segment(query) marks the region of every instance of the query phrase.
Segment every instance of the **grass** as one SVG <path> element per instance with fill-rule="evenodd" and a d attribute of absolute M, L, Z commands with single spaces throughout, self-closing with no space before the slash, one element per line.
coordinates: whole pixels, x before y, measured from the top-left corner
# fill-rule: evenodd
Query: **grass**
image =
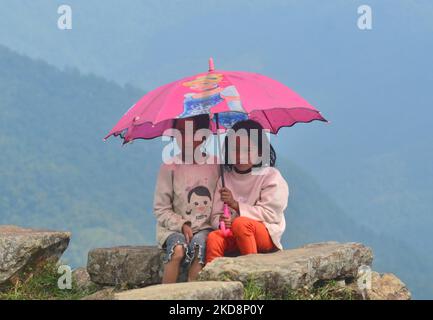
<path fill-rule="evenodd" d="M 276 298 L 275 296 L 268 293 L 263 290 L 263 288 L 258 285 L 257 284 L 254 280 L 250 279 L 250 281 L 249 279 L 244 287 L 244 299 L 247 300 L 275 300 Z"/>
<path fill-rule="evenodd" d="M 38 266 L 37 271 L 29 270 L 22 274 L 19 280 L 16 280 L 14 284 L 2 289 L 0 292 L 0 300 L 78 300 L 97 291 L 96 286 L 85 289 L 80 289 L 72 283 L 72 289 L 60 289 L 57 284 L 58 280 L 61 275 L 57 273 L 58 265 L 54 263 L 47 263 L 41 266 Z"/>
<path fill-rule="evenodd" d="M 244 288 L 244 299 L 249 300 L 356 300 L 360 298 L 353 290 L 340 286 L 335 280 L 317 283 L 311 288 L 306 287 L 294 290 L 292 289 L 287 289 L 282 293 L 278 294 L 267 292 L 253 280 L 249 280 Z"/>

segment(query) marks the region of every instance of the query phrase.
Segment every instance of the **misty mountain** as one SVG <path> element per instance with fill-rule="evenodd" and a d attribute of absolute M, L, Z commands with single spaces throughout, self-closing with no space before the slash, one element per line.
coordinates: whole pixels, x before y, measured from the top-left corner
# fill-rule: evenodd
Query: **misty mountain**
<path fill-rule="evenodd" d="M 62 71 L 39 60 L 33 60 L 0 46 L 0 149 L 0 224 L 15 224 L 23 226 L 69 230 L 74 234 L 66 256 L 67 262 L 74 266 L 84 265 L 89 248 L 127 244 L 155 244 L 155 235 L 152 202 L 155 181 L 161 158 L 162 142 L 158 140 L 140 141 L 121 147 L 121 141 L 113 138 L 104 143 L 102 138 L 128 107 L 144 93 L 132 86 L 122 86 L 95 76 L 82 74 L 75 70 Z M 431 273 L 433 263 L 429 257 L 414 251 L 398 238 L 382 235 L 363 225 L 360 217 L 354 218 L 347 214 L 317 182 L 298 165 L 287 159 L 281 146 L 277 147 L 279 168 L 289 183 L 291 195 L 287 212 L 287 228 L 283 240 L 285 247 L 295 247 L 309 242 L 335 240 L 340 241 L 360 241 L 373 247 L 375 254 L 375 269 L 394 272 L 406 282 L 417 298 L 431 296 L 432 287 L 425 284 Z"/>

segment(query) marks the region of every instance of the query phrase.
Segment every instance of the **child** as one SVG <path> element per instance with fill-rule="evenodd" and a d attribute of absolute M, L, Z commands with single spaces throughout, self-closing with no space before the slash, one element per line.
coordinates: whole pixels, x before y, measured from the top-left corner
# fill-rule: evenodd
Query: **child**
<path fill-rule="evenodd" d="M 283 249 L 280 240 L 285 228 L 284 210 L 287 206 L 289 192 L 287 183 L 276 168 L 274 168 L 276 157 L 275 152 L 268 140 L 261 125 L 251 120 L 237 122 L 233 127 L 233 132 L 226 137 L 225 146 L 226 161 L 225 166 L 225 188 L 222 188 L 221 178 L 218 182 L 217 189 L 215 193 L 211 221 L 214 228 L 218 228 L 220 221 L 224 221 L 226 227 L 231 228 L 232 235 L 224 237 L 219 229 L 214 231 L 208 235 L 206 262 L 210 262 L 217 257 L 221 257 L 225 254 L 239 252 L 243 255 L 250 254 L 270 252 Z M 224 202 L 228 205 L 232 213 L 231 218 L 226 218 L 222 215 Z M 233 136 L 236 140 L 235 144 L 236 148 L 229 150 L 229 141 Z M 269 154 L 267 163 L 259 158 L 265 158 L 265 151 Z M 247 141 L 246 145 L 240 145 L 239 140 Z M 258 156 L 253 158 L 254 150 Z M 255 135 L 256 139 L 252 139 Z"/>
<path fill-rule="evenodd" d="M 157 239 L 160 246 L 166 250 L 163 283 L 172 283 L 177 281 L 181 263 L 189 264 L 188 281 L 195 280 L 205 261 L 206 239 L 208 234 L 212 229 L 210 222 L 210 217 L 214 191 L 218 177 L 218 169 L 216 165 L 198 161 L 192 154 L 202 145 L 203 141 L 193 141 L 193 135 L 200 129 L 209 129 L 209 115 L 200 115 L 194 117 L 175 120 L 173 126 L 180 134 L 180 139 L 176 140 L 181 151 L 175 164 L 162 164 L 159 174 L 154 197 L 154 213 L 157 219 Z M 188 121 L 193 123 L 192 132 L 188 132 Z M 188 163 L 185 159 L 193 159 L 194 163 Z M 192 150 L 188 150 L 188 145 L 192 145 Z"/>

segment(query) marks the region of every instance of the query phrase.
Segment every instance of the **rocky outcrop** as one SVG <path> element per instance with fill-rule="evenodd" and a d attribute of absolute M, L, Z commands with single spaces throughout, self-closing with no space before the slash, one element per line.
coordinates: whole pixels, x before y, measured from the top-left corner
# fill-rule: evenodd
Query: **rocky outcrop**
<path fill-rule="evenodd" d="M 125 291 L 114 294 L 114 299 L 117 300 L 242 300 L 244 295 L 243 286 L 241 282 L 228 281 L 224 282 L 220 281 L 206 281 L 204 282 L 198 282 L 180 283 L 160 285 L 155 285 L 139 289 Z"/>
<path fill-rule="evenodd" d="M 84 293 L 100 290 L 84 299 L 90 300 L 125 299 L 139 300 L 156 299 L 226 299 L 233 300 L 256 295 L 277 298 L 287 297 L 296 292 L 306 293 L 305 297 L 311 296 L 310 292 L 317 292 L 320 298 L 322 293 L 319 289 L 324 287 L 329 279 L 333 285 L 337 282 L 337 291 L 346 290 L 351 295 L 342 294 L 335 297 L 344 299 L 352 297 L 374 300 L 406 300 L 412 297 L 406 285 L 392 273 L 380 274 L 371 270 L 373 255 L 371 249 L 359 243 L 347 243 L 328 242 L 307 245 L 296 249 L 285 250 L 273 253 L 219 258 L 206 265 L 199 275 L 199 282 L 158 285 L 162 281 L 164 252 L 155 246 L 128 246 L 94 249 L 89 252 L 87 268 L 79 268 L 73 271 L 73 285 Z M 67 232 L 29 229 L 13 226 L 0 226 L 0 290 L 8 289 L 7 285 L 24 279 L 23 275 L 31 275 L 47 262 L 56 262 L 68 246 L 71 234 Z M 182 269 L 180 281 L 186 281 L 186 270 Z"/>
<path fill-rule="evenodd" d="M 404 283 L 392 273 L 388 273 L 380 274 L 376 272 L 372 272 L 372 278 L 371 289 L 367 289 L 367 298 L 371 300 L 411 300 L 411 295 L 408 289 Z"/>
<path fill-rule="evenodd" d="M 91 281 L 90 275 L 88 273 L 86 268 L 82 267 L 75 269 L 72 273 L 72 286 L 78 289 L 83 290 L 94 289 L 92 288 L 98 287 L 95 283 Z"/>
<path fill-rule="evenodd" d="M 124 287 L 125 286 L 141 287 L 161 283 L 163 269 L 162 264 L 163 252 L 155 246 L 121 246 L 123 247 L 106 248 L 102 248 L 91 250 L 88 255 L 88 259 L 87 270 L 92 281 L 98 284 Z"/>
<path fill-rule="evenodd" d="M 67 232 L 31 229 L 23 228 L 15 226 L 4 225 L 0 227 L 0 286 L 15 282 L 26 269 L 37 266 L 47 261 L 56 262 L 66 249 L 69 243 L 71 234 Z"/>
<path fill-rule="evenodd" d="M 263 254 L 234 257 L 219 258 L 207 265 L 199 275 L 200 284 L 193 284 L 206 291 L 207 282 L 240 282 L 247 286 L 251 281 L 266 292 L 270 292 L 275 296 L 283 295 L 289 289 L 295 289 L 311 287 L 315 284 L 329 280 L 336 280 L 340 283 L 348 283 L 347 288 L 359 296 L 363 295 L 365 299 L 410 299 L 410 293 L 402 282 L 394 276 L 389 274 L 381 275 L 375 272 L 371 272 L 371 285 L 368 290 L 360 291 L 357 284 L 358 278 L 358 270 L 370 269 L 374 257 L 371 249 L 359 243 L 348 243 L 326 242 L 324 243 L 310 244 L 296 249 L 286 250 L 270 254 Z M 88 269 L 92 281 L 101 285 L 117 286 L 117 288 L 142 287 L 147 288 L 125 291 L 124 295 L 120 293 L 115 294 L 118 299 L 151 299 L 155 297 L 173 299 L 177 296 L 181 297 L 187 288 L 192 288 L 192 283 L 176 286 L 180 292 L 171 292 L 171 285 L 153 286 L 161 282 L 163 267 L 162 260 L 163 252 L 156 247 L 141 246 L 137 247 L 121 247 L 96 249 L 89 252 Z M 114 299 L 113 291 L 107 296 L 108 289 L 104 289 L 95 295 L 97 299 Z"/>
<path fill-rule="evenodd" d="M 328 242 L 324 243 L 312 244 L 296 249 L 280 251 L 275 253 L 267 254 L 250 255 L 231 258 L 219 258 L 206 265 L 200 274 L 198 279 L 207 281 L 211 280 L 218 281 L 224 280 L 239 281 L 246 285 L 251 281 L 266 292 L 271 292 L 275 294 L 283 294 L 289 289 L 296 289 L 307 286 L 311 286 L 321 280 L 356 278 L 359 267 L 363 265 L 370 266 L 373 259 L 372 249 L 358 243 L 346 243 Z"/>
<path fill-rule="evenodd" d="M 365 286 L 361 290 L 356 280 L 348 286 L 351 290 L 355 291 L 365 299 L 368 300 L 411 300 L 411 293 L 403 282 L 392 273 L 387 273 L 381 274 L 377 272 L 372 271 L 369 277 L 367 277 L 367 282 Z"/>

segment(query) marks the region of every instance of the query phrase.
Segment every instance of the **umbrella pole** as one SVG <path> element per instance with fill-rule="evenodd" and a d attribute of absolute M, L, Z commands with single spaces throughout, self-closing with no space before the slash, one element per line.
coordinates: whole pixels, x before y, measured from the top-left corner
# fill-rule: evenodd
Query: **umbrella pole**
<path fill-rule="evenodd" d="M 219 116 L 217 112 L 215 115 L 217 134 L 217 138 L 218 150 L 220 158 L 220 162 L 219 166 L 221 179 L 222 185 L 222 187 L 225 187 L 224 172 L 224 166 L 222 156 L 223 158 L 222 152 L 222 148 L 220 139 L 219 128 L 220 130 L 219 123 Z"/>
<path fill-rule="evenodd" d="M 224 168 L 222 149 L 219 132 L 219 117 L 217 112 L 215 115 L 217 134 L 217 140 L 220 158 L 220 172 L 222 187 L 225 187 L 224 172 Z M 224 221 L 220 221 L 220 228 L 221 232 L 224 237 L 231 236 L 232 234 L 231 230 L 227 228 L 226 227 Z M 228 206 L 225 202 L 224 204 L 223 211 L 224 217 L 229 218 L 231 214 Z M 224 159 L 225 161 L 225 156 Z"/>

